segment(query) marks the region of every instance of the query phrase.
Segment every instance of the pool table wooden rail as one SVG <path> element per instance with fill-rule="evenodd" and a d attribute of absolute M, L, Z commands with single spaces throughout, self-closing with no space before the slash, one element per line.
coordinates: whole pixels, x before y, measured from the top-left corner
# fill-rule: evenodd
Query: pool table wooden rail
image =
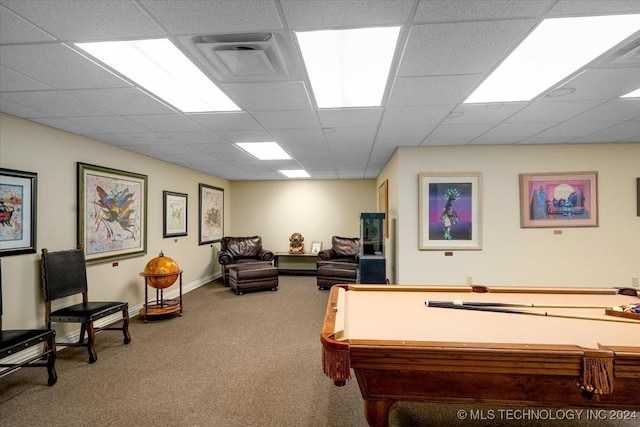
<path fill-rule="evenodd" d="M 376 340 L 344 339 L 336 334 L 336 327 L 338 288 L 333 287 L 330 294 L 321 336 L 325 374 L 339 386 L 349 380 L 353 369 L 365 402 L 365 415 L 370 425 L 387 425 L 389 412 L 400 401 L 414 401 L 505 404 L 535 406 L 578 406 L 640 409 L 640 346 L 604 346 L 594 349 L 570 345 L 555 345 Z M 612 367 L 612 389 L 601 394 L 585 390 L 580 383 L 589 387 L 590 381 L 584 379 L 586 359 L 606 361 Z M 472 292 L 468 287 L 456 287 L 452 292 Z M 413 291 L 416 287 L 398 287 L 398 291 Z M 444 287 L 446 292 L 452 291 L 450 287 Z"/>

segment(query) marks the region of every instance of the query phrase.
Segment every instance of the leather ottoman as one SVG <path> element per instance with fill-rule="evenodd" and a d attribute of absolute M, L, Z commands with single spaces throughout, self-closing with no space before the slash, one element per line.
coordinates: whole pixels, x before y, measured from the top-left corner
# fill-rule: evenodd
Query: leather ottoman
<path fill-rule="evenodd" d="M 317 263 L 317 285 L 320 290 L 331 288 L 334 284 L 351 284 L 359 282 L 358 281 L 359 264 L 345 262 L 319 261 Z"/>
<path fill-rule="evenodd" d="M 278 268 L 273 266 L 270 262 L 254 262 L 248 263 L 238 264 L 229 268 L 229 283 L 231 288 L 237 295 L 241 295 L 247 291 L 270 290 L 277 291 L 278 285 Z"/>

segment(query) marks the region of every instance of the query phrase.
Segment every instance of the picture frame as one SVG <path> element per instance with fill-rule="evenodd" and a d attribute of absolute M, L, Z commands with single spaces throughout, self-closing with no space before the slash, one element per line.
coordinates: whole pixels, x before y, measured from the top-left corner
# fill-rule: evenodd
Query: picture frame
<path fill-rule="evenodd" d="M 0 168 L 0 257 L 36 253 L 37 217 L 37 173 Z"/>
<path fill-rule="evenodd" d="M 419 173 L 419 250 L 482 250 L 481 195 L 482 174 L 478 172 L 472 173 Z"/>
<path fill-rule="evenodd" d="M 100 263 L 142 256 L 147 253 L 147 197 L 148 179 L 146 175 L 79 162 L 77 162 L 77 197 L 78 201 L 77 224 L 77 245 L 83 248 L 87 264 Z"/>
<path fill-rule="evenodd" d="M 322 250 L 322 241 L 312 241 L 311 246 L 311 253 L 316 254 Z"/>
<path fill-rule="evenodd" d="M 385 237 L 389 239 L 389 226 L 388 203 L 388 180 L 384 180 L 378 189 L 378 211 L 385 213 Z"/>
<path fill-rule="evenodd" d="M 200 183 L 199 186 L 199 245 L 214 243 L 222 241 L 224 227 L 224 189 Z"/>
<path fill-rule="evenodd" d="M 169 191 L 163 191 L 163 238 L 185 236 L 188 234 L 188 194 L 180 193 Z"/>
<path fill-rule="evenodd" d="M 590 227 L 598 227 L 598 209 L 597 172 L 530 173 L 519 174 L 520 188 L 520 198 L 521 228 L 541 228 Z"/>

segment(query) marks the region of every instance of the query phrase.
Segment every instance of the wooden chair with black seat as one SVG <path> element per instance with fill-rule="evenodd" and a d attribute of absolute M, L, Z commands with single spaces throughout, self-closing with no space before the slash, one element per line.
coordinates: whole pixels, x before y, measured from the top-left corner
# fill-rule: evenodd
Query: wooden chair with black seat
<path fill-rule="evenodd" d="M 43 290 L 45 302 L 45 321 L 50 329 L 53 322 L 80 323 L 80 332 L 78 341 L 74 343 L 62 342 L 56 342 L 58 346 L 87 347 L 89 355 L 89 364 L 97 361 L 97 354 L 95 348 L 95 336 L 98 331 L 121 331 L 124 336 L 124 344 L 128 344 L 131 340 L 128 327 L 129 323 L 128 302 L 94 302 L 89 300 L 84 251 L 80 249 L 50 252 L 45 247 L 42 251 L 41 265 Z M 82 294 L 82 302 L 52 310 L 53 301 L 69 297 Z M 116 318 L 99 327 L 94 326 L 95 321 L 112 315 L 121 312 L 121 317 Z M 85 342 L 85 332 L 88 338 Z M 114 326 L 121 323 L 121 327 Z"/>
<path fill-rule="evenodd" d="M 46 367 L 48 372 L 48 385 L 53 386 L 57 381 L 57 374 L 55 368 L 56 353 L 55 342 L 55 331 L 51 329 L 17 329 L 4 330 L 2 326 L 3 303 L 2 300 L 2 280 L 1 263 L 0 266 L 0 377 L 17 370 L 22 367 Z M 20 353 L 25 352 L 27 349 L 34 354 L 26 354 L 22 358 Z M 3 360 L 13 356 L 16 361 L 8 362 Z M 39 350 L 35 346 L 41 346 Z"/>

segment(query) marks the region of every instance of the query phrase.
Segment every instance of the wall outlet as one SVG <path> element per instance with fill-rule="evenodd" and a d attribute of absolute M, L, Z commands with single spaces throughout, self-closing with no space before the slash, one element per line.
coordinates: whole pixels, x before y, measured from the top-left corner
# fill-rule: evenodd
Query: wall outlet
<path fill-rule="evenodd" d="M 634 277 L 631 279 L 632 285 L 632 286 L 636 288 L 640 288 L 640 279 L 638 277 Z"/>
<path fill-rule="evenodd" d="M 473 284 L 472 276 L 467 276 L 466 279 L 466 283 L 469 287 L 470 286 Z"/>

